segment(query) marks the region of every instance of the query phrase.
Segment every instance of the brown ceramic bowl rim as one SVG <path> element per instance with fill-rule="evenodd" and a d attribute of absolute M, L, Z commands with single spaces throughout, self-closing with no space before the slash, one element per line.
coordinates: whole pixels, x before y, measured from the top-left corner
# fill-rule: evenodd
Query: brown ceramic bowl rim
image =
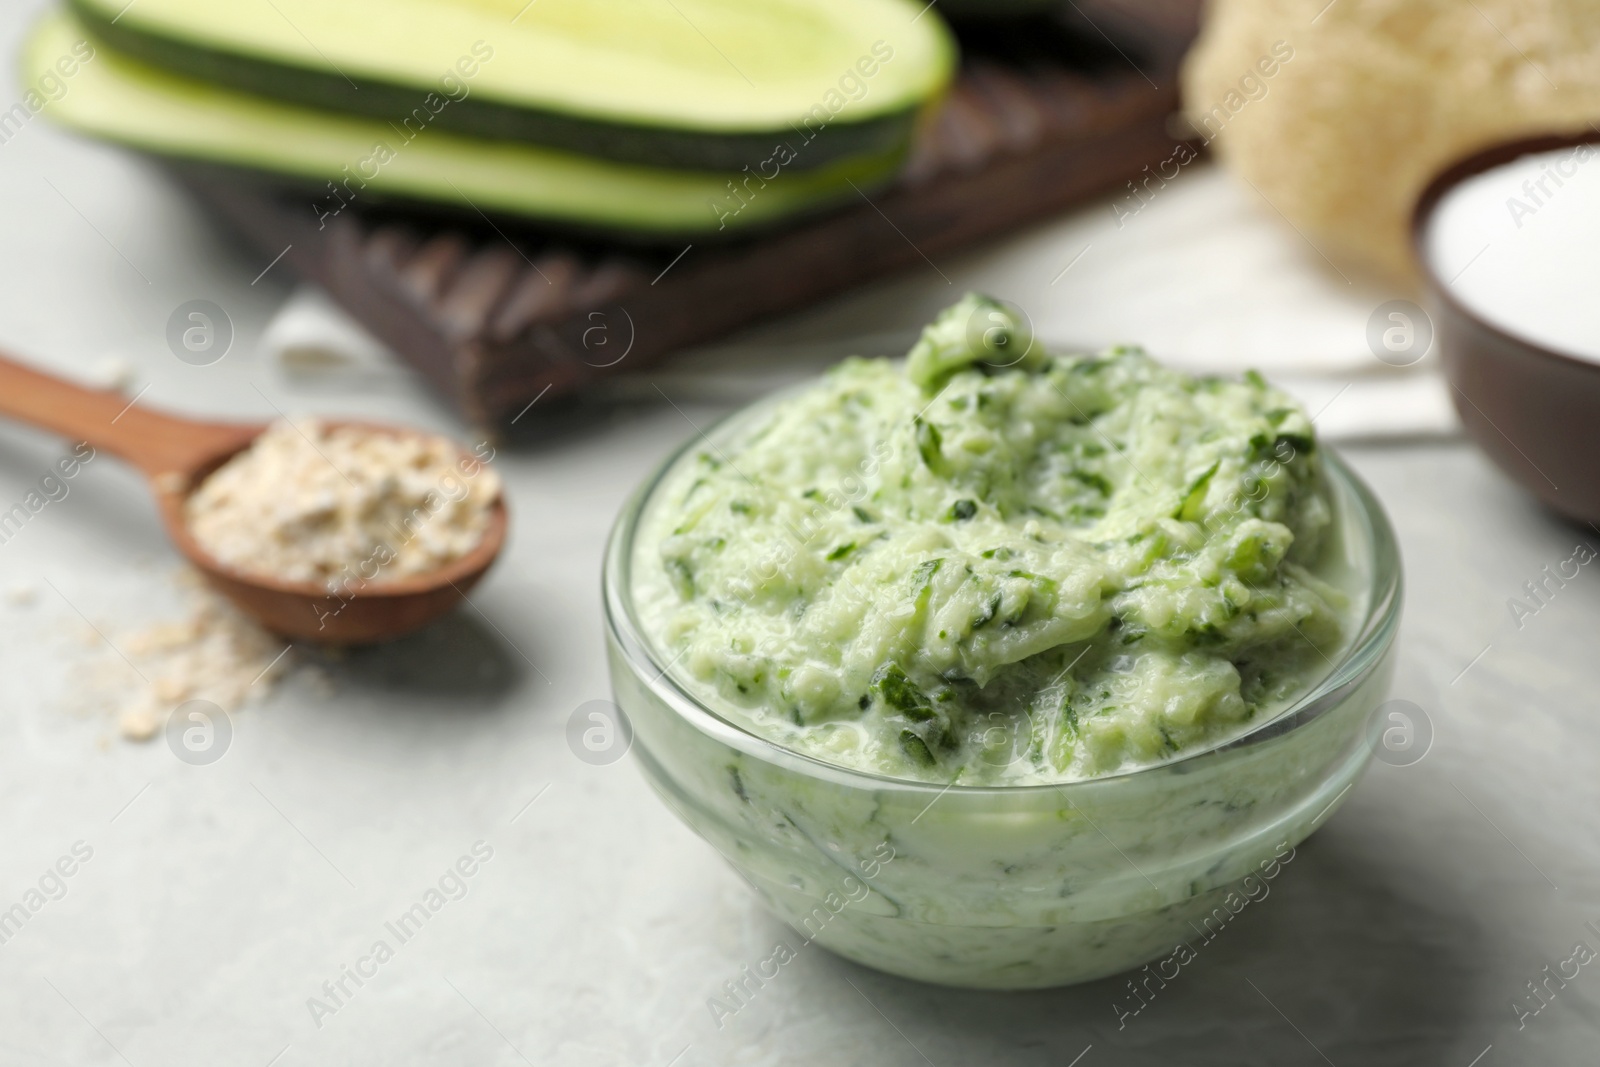
<path fill-rule="evenodd" d="M 1533 340 L 1494 323 L 1459 299 L 1435 271 L 1426 250 L 1427 231 L 1439 202 L 1465 180 L 1527 155 L 1590 144 L 1600 145 L 1600 131 L 1590 129 L 1578 134 L 1540 134 L 1497 143 L 1458 160 L 1433 178 L 1417 200 L 1411 216 L 1410 235 L 1413 254 L 1431 294 L 1481 331 L 1534 355 L 1600 374 L 1600 363 Z"/>

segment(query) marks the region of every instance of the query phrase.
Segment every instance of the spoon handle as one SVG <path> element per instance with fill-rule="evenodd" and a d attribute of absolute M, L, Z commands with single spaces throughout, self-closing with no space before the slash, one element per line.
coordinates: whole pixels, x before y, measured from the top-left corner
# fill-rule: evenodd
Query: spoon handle
<path fill-rule="evenodd" d="M 153 478 L 171 473 L 187 476 L 208 460 L 240 448 L 261 430 L 257 425 L 201 422 L 160 413 L 141 406 L 119 392 L 86 388 L 31 368 L 0 353 L 0 414 L 82 441 L 120 457 Z"/>

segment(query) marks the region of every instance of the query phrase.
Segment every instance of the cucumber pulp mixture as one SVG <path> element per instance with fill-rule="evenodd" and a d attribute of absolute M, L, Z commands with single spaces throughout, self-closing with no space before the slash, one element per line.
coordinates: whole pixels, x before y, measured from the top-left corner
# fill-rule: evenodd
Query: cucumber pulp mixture
<path fill-rule="evenodd" d="M 969 784 L 1028 784 L 1074 780 L 1145 765 L 1221 741 L 1281 709 L 1327 672 L 1345 641 L 1351 599 L 1319 561 L 1336 547 L 1335 517 L 1311 423 L 1298 404 L 1251 372 L 1243 381 L 1191 377 L 1160 366 L 1137 348 L 1117 347 L 1096 356 L 1047 354 L 1002 304 L 971 294 L 931 323 L 904 363 L 854 358 L 685 453 L 652 493 L 634 549 L 635 604 L 665 663 L 716 711 L 760 736 L 831 763 L 903 779 Z"/>

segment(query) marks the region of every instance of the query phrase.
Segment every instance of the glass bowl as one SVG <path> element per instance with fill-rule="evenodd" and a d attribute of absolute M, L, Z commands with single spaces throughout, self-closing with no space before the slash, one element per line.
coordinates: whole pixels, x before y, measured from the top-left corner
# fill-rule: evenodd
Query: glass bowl
<path fill-rule="evenodd" d="M 1293 860 L 1293 849 L 1335 811 L 1373 755 L 1369 723 L 1387 688 L 1401 604 L 1401 567 L 1393 532 L 1376 498 L 1342 461 L 1324 449 L 1324 460 L 1351 572 L 1360 576 L 1352 639 L 1322 680 L 1289 708 L 1212 748 L 1195 750 L 1158 765 L 1056 785 L 974 787 L 906 781 L 835 766 L 754 735 L 691 694 L 642 628 L 633 605 L 630 574 L 639 519 L 657 486 L 698 437 L 667 459 L 626 504 L 610 537 L 603 576 L 610 672 L 616 701 L 631 725 L 634 751 L 647 780 L 678 817 L 717 849 L 772 910 L 805 938 L 857 962 L 895 974 L 944 985 L 996 989 L 1037 988 L 1089 981 L 1166 957 L 1160 967 L 1182 965 Z M 712 429 L 710 440 L 725 437 L 766 400 Z"/>

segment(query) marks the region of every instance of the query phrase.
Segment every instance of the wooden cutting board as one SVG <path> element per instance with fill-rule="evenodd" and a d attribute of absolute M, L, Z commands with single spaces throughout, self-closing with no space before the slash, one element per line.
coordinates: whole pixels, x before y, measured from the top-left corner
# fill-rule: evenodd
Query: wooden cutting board
<path fill-rule="evenodd" d="M 572 395 L 601 376 L 637 372 L 688 346 L 705 343 L 759 319 L 795 310 L 873 278 L 912 267 L 928 268 L 931 258 L 1010 231 L 1122 185 L 1173 154 L 1178 65 L 1197 28 L 1200 0 L 1066 0 L 1052 17 L 1027 22 L 956 25 L 964 59 L 955 89 L 920 138 L 897 185 L 831 214 L 736 243 L 633 247 L 545 231 L 513 219 L 473 217 L 424 210 L 346 209 L 320 229 L 305 195 L 235 172 L 192 164 L 172 165 L 180 180 L 263 252 L 323 286 L 340 305 L 418 369 L 470 421 L 492 431 L 539 421 L 532 402 Z"/>

